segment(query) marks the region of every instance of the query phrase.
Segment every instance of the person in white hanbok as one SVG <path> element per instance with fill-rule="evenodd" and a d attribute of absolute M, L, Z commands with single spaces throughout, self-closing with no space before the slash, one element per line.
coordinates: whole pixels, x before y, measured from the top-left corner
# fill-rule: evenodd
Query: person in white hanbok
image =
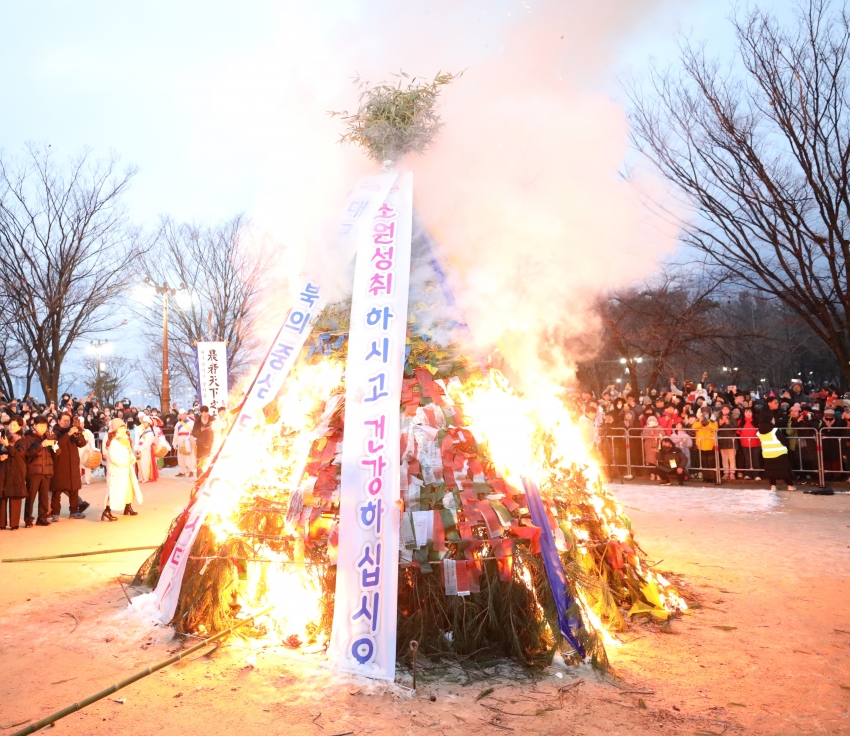
<path fill-rule="evenodd" d="M 73 422 L 74 426 L 78 427 L 86 440 L 86 445 L 79 450 L 81 475 L 83 476 L 83 481 L 86 485 L 90 485 L 92 474 L 92 470 L 85 466 L 90 457 L 92 452 L 96 450 L 94 434 L 84 426 L 84 421 L 82 417 L 76 417 Z"/>
<path fill-rule="evenodd" d="M 133 501 L 141 505 L 143 498 L 136 474 L 136 458 L 125 423 L 120 419 L 113 419 L 110 424 L 110 430 L 106 441 L 107 487 L 104 512 L 101 517 L 101 521 L 114 521 L 118 519 L 111 513 L 113 508 L 117 510 L 123 506 L 123 514 L 133 516 L 138 514 L 132 507 Z"/>
<path fill-rule="evenodd" d="M 194 423 L 188 416 L 186 410 L 180 410 L 179 417 L 174 429 L 172 444 L 176 449 L 178 462 L 178 473 L 176 477 L 193 477 L 196 468 L 195 445 L 195 440 L 192 433 Z"/>
<path fill-rule="evenodd" d="M 158 480 L 158 469 L 154 452 L 156 441 L 156 433 L 151 418 L 143 413 L 139 413 L 141 428 L 137 435 L 135 447 L 135 453 L 138 460 L 139 480 L 142 483 Z"/>

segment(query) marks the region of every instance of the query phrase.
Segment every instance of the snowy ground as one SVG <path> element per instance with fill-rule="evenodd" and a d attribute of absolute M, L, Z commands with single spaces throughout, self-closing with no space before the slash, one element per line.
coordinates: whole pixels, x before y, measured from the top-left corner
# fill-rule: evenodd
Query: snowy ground
<path fill-rule="evenodd" d="M 149 734 L 153 733 L 258 734 L 465 734 L 485 728 L 488 733 L 579 734 L 767 734 L 850 733 L 850 564 L 850 499 L 750 489 L 640 486 L 612 486 L 631 517 L 639 542 L 662 571 L 673 572 L 697 607 L 664 632 L 656 625 L 633 624 L 609 652 L 615 677 L 600 678 L 588 668 L 576 670 L 551 669 L 532 681 L 507 665 L 483 672 L 455 667 L 431 668 L 413 694 L 409 671 L 393 686 L 340 677 L 323 667 L 322 657 L 232 639 L 209 656 L 199 653 L 61 721 L 56 728 L 67 734 Z M 152 628 L 143 617 L 130 615 L 117 576 L 134 572 L 148 552 L 136 552 L 44 562 L 0 564 L 0 735 L 100 690 L 178 649 L 168 629 Z M 145 487 L 146 499 L 139 516 L 101 524 L 91 509 L 87 521 L 64 520 L 54 527 L 0 533 L 0 558 L 157 544 L 188 493 L 190 482 L 169 478 Z M 98 507 L 104 485 L 97 482 L 82 494 Z"/>

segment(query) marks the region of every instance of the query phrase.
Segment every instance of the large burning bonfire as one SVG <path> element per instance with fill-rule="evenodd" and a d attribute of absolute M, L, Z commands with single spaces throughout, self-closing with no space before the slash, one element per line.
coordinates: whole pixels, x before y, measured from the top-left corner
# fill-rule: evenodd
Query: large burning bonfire
<path fill-rule="evenodd" d="M 597 666 L 606 666 L 605 644 L 616 644 L 616 632 L 625 628 L 624 615 L 638 613 L 662 619 L 685 608 L 684 601 L 649 564 L 635 541 L 628 518 L 605 486 L 554 386 L 537 380 L 531 393 L 519 394 L 492 360 L 477 361 L 465 355 L 462 324 L 445 316 L 450 299 L 429 236 L 417 222 L 411 245 L 411 285 L 400 405 L 399 492 L 395 510 L 401 526 L 396 641 L 403 652 L 414 639 L 423 653 L 454 658 L 495 651 L 532 667 L 548 664 L 559 648 L 569 662 L 590 658 Z M 351 302 L 340 302 L 321 310 L 282 390 L 264 405 L 261 420 L 251 431 L 228 436 L 228 452 L 217 459 L 218 487 L 188 556 L 172 624 L 180 633 L 214 633 L 230 626 L 236 616 L 274 606 L 269 622 L 260 633 L 292 646 L 326 646 L 333 626 L 340 525 L 341 463 L 346 430 L 345 384 Z M 175 521 L 166 541 L 139 571 L 138 581 L 153 587 L 189 517 L 189 508 Z M 378 93 L 392 97 L 392 116 L 399 117 L 399 95 L 382 86 Z M 553 566 L 564 572 L 560 582 L 552 576 Z M 438 119 L 430 116 L 427 124 L 436 131 Z"/>

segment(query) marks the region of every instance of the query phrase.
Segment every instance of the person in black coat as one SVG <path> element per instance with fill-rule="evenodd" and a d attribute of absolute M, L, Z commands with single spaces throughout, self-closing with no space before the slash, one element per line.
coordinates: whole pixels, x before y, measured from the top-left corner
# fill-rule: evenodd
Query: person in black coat
<path fill-rule="evenodd" d="M 665 437 L 661 442 L 660 448 L 656 457 L 657 461 L 656 473 L 662 480 L 661 485 L 671 485 L 671 479 L 676 478 L 680 486 L 684 485 L 684 480 L 687 464 L 687 460 L 683 451 L 673 443 L 669 437 Z"/>
<path fill-rule="evenodd" d="M 55 437 L 48 431 L 48 419 L 43 416 L 37 416 L 33 421 L 33 430 L 24 437 L 27 467 L 27 497 L 25 503 L 25 520 L 27 528 L 33 526 L 33 508 L 37 500 L 38 506 L 36 526 L 49 526 L 50 522 L 50 482 L 53 474 L 55 454 L 58 450 Z"/>
<path fill-rule="evenodd" d="M 212 447 L 214 436 L 210 414 L 207 406 L 201 406 L 200 415 L 193 425 L 192 434 L 195 437 L 196 443 L 195 449 L 197 462 L 197 473 L 199 476 L 207 464 Z"/>
<path fill-rule="evenodd" d="M 79 493 L 82 484 L 81 480 L 79 450 L 87 444 L 86 438 L 78 427 L 72 425 L 71 415 L 64 412 L 60 415 L 55 431 L 58 453 L 54 458 L 54 469 L 50 484 L 52 522 L 58 522 L 61 511 L 61 499 L 62 493 L 67 493 L 69 500 L 69 513 L 71 519 L 83 519 L 84 515 L 79 510 Z"/>
<path fill-rule="evenodd" d="M 8 522 L 10 530 L 18 530 L 20 523 L 22 502 L 27 497 L 26 474 L 27 469 L 25 456 L 26 452 L 26 444 L 22 434 L 23 419 L 18 414 L 11 418 L 8 427 L 0 435 L 0 448 L 3 452 L 0 456 L 0 530 L 5 530 Z"/>

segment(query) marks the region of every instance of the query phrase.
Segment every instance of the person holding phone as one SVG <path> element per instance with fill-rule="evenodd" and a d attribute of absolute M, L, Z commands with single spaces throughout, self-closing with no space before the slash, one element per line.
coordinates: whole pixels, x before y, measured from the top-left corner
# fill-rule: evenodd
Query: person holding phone
<path fill-rule="evenodd" d="M 27 528 L 32 527 L 34 522 L 33 511 L 37 501 L 37 518 L 35 526 L 50 526 L 50 484 L 54 469 L 54 456 L 58 450 L 55 437 L 48 432 L 48 421 L 45 416 L 39 415 L 33 419 L 33 430 L 26 436 L 27 488 L 27 497 L 25 503 L 25 524 Z"/>
<path fill-rule="evenodd" d="M 76 519 L 85 519 L 79 508 L 79 492 L 81 488 L 80 459 L 79 450 L 86 446 L 87 442 L 85 437 L 78 426 L 72 426 L 72 417 L 66 412 L 62 412 L 55 430 L 58 452 L 54 459 L 54 471 L 50 482 L 51 494 L 51 506 L 52 522 L 59 522 L 61 510 L 61 497 L 63 493 L 68 494 L 69 504 L 69 518 Z"/>
<path fill-rule="evenodd" d="M 0 490 L 0 529 L 5 529 L 8 523 L 10 530 L 17 530 L 20 525 L 22 501 L 27 497 L 26 474 L 27 468 L 25 456 L 26 450 L 22 433 L 23 419 L 18 414 L 11 416 L 8 427 L 0 436 L 0 445 L 5 451 L 0 467 L 3 480 Z"/>

